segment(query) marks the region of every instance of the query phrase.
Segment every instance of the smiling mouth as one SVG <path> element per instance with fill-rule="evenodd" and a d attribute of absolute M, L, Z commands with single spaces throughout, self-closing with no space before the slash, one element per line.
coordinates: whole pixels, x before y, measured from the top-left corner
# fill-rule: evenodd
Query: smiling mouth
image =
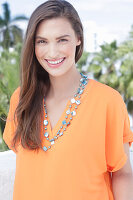
<path fill-rule="evenodd" d="M 60 63 L 64 61 L 65 59 L 65 57 L 57 60 L 50 60 L 44 59 L 50 64 L 55 65 Z"/>

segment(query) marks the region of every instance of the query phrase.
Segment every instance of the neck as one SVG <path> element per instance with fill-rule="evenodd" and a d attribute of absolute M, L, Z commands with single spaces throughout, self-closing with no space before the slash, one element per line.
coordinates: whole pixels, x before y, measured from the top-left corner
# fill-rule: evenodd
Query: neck
<path fill-rule="evenodd" d="M 56 77 L 50 76 L 49 74 L 50 82 L 50 87 L 49 91 L 47 95 L 48 97 L 56 100 L 60 100 L 64 99 L 69 98 L 75 94 L 79 85 L 80 80 L 81 76 L 77 69 L 76 68 L 76 67 L 74 68 L 63 75 Z"/>

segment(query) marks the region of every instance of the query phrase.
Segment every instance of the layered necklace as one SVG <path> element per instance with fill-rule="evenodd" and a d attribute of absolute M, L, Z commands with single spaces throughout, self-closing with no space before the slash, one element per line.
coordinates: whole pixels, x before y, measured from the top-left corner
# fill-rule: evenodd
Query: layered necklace
<path fill-rule="evenodd" d="M 88 80 L 89 80 L 87 76 L 82 73 L 80 73 L 81 76 L 79 86 L 76 93 L 72 99 L 71 97 L 69 108 L 66 112 L 66 114 L 65 118 L 62 122 L 58 131 L 57 131 L 55 136 L 51 139 L 49 139 L 49 134 L 47 130 L 48 122 L 48 118 L 46 106 L 45 102 L 46 98 L 44 96 L 44 104 L 45 118 L 43 122 L 44 126 L 44 135 L 45 139 L 49 142 L 49 146 L 43 146 L 43 150 L 46 151 L 50 149 L 55 143 L 58 138 L 64 135 L 67 128 L 71 123 L 73 119 L 73 117 L 75 117 L 77 113 L 77 109 L 80 104 L 81 104 L 81 100 L 80 99 L 82 94 L 83 94 L 85 87 L 86 84 L 87 86 Z"/>

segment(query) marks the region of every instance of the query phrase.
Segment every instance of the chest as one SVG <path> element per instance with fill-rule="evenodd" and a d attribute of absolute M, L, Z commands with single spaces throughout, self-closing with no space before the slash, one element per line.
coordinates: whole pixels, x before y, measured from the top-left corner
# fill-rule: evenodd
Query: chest
<path fill-rule="evenodd" d="M 51 126 L 51 129 L 53 129 L 60 119 L 64 113 L 68 102 L 68 100 L 63 100 L 58 102 L 54 101 L 50 101 L 52 100 L 46 102 L 46 107 L 48 118 L 50 122 Z"/>

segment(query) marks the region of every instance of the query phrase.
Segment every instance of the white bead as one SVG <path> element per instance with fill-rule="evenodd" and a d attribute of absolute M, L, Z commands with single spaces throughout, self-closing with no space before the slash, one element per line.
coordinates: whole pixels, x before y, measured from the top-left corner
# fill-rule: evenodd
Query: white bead
<path fill-rule="evenodd" d="M 47 138 L 49 136 L 48 132 L 45 132 L 44 136 Z"/>
<path fill-rule="evenodd" d="M 44 120 L 44 124 L 45 126 L 48 125 L 48 120 Z"/>
<path fill-rule="evenodd" d="M 73 97 L 71 100 L 71 103 L 75 103 L 75 99 Z"/>
<path fill-rule="evenodd" d="M 76 100 L 76 104 L 79 105 L 80 104 L 80 100 Z"/>
<path fill-rule="evenodd" d="M 76 111 L 72 111 L 71 113 L 73 117 L 74 116 L 76 115 Z"/>
<path fill-rule="evenodd" d="M 70 110 L 69 108 L 66 112 L 67 115 L 70 114 Z"/>
<path fill-rule="evenodd" d="M 52 145 L 56 142 L 54 141 L 52 141 L 51 144 Z"/>

